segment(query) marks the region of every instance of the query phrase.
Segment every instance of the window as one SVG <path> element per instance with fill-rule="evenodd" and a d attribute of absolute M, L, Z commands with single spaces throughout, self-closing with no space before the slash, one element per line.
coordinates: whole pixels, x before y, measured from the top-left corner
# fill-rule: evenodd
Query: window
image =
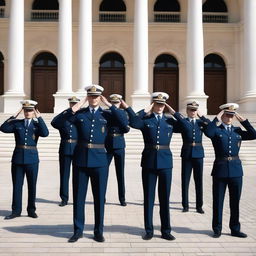
<path fill-rule="evenodd" d="M 123 0 L 103 0 L 101 4 L 100 5 L 100 13 L 99 18 L 100 22 L 125 22 L 126 20 L 126 6 Z"/>
<path fill-rule="evenodd" d="M 203 5 L 203 22 L 216 23 L 227 23 L 228 21 L 228 13 L 227 15 L 228 10 L 226 4 L 223 0 L 207 0 Z"/>
<path fill-rule="evenodd" d="M 225 63 L 223 59 L 218 55 L 214 54 L 210 54 L 206 56 L 204 60 L 204 67 L 207 68 L 221 69 L 225 69 Z"/>
<path fill-rule="evenodd" d="M 57 61 L 56 57 L 53 54 L 45 52 L 43 53 L 42 53 L 38 55 L 37 56 L 33 62 L 33 66 L 36 67 L 56 67 L 57 65 Z"/>
<path fill-rule="evenodd" d="M 4 18 L 5 14 L 5 0 L 0 0 L 0 18 Z"/>
<path fill-rule="evenodd" d="M 180 13 L 179 15 L 180 9 L 180 5 L 178 1 L 176 0 L 158 0 L 155 2 L 154 9 L 154 21 L 157 22 L 180 22 Z"/>
<path fill-rule="evenodd" d="M 100 67 L 107 68 L 123 68 L 125 63 L 123 57 L 117 53 L 107 53 L 101 58 L 100 63 Z"/>
<path fill-rule="evenodd" d="M 32 7 L 31 20 L 42 21 L 54 21 L 58 20 L 58 15 L 59 5 L 58 0 L 35 0 L 32 5 Z"/>
<path fill-rule="evenodd" d="M 176 59 L 172 56 L 167 54 L 163 54 L 159 56 L 158 56 L 155 61 L 155 67 L 158 68 L 178 68 L 178 63 Z"/>

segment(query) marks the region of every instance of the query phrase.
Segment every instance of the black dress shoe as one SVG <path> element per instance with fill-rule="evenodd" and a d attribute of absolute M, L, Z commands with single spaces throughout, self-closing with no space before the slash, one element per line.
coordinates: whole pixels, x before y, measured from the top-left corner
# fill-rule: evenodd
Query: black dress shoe
<path fill-rule="evenodd" d="M 123 206 L 127 206 L 127 203 L 124 201 L 120 201 L 120 205 Z"/>
<path fill-rule="evenodd" d="M 231 232 L 231 236 L 233 236 L 241 238 L 246 238 L 247 236 L 248 235 L 244 233 L 239 231 L 233 232 L 235 231 Z"/>
<path fill-rule="evenodd" d="M 80 238 L 82 238 L 83 234 L 81 233 L 74 233 L 74 235 L 67 241 L 70 243 L 74 243 L 75 242 Z"/>
<path fill-rule="evenodd" d="M 30 213 L 28 213 L 28 217 L 34 218 L 38 218 L 38 215 L 34 212 Z"/>
<path fill-rule="evenodd" d="M 161 238 L 168 240 L 175 240 L 176 239 L 173 235 L 169 234 L 163 234 L 162 233 Z"/>
<path fill-rule="evenodd" d="M 205 213 L 203 209 L 200 207 L 201 208 L 197 208 L 197 213 L 204 214 Z"/>
<path fill-rule="evenodd" d="M 213 237 L 214 238 L 219 238 L 221 236 L 221 232 L 217 231 L 218 232 L 214 232 Z"/>
<path fill-rule="evenodd" d="M 142 239 L 145 240 L 151 240 L 153 238 L 153 234 L 151 233 L 146 233 L 143 237 L 142 235 Z"/>
<path fill-rule="evenodd" d="M 6 215 L 4 219 L 6 220 L 13 219 L 17 217 L 20 217 L 20 214 L 11 213 L 13 214 L 11 214 L 7 216 Z"/>
<path fill-rule="evenodd" d="M 97 234 L 96 236 L 95 234 L 93 239 L 98 242 L 104 242 L 105 240 L 104 236 L 101 234 Z"/>
<path fill-rule="evenodd" d="M 189 208 L 187 207 L 183 207 L 182 213 L 183 212 L 188 212 L 189 210 Z"/>
<path fill-rule="evenodd" d="M 67 201 L 62 200 L 59 204 L 60 207 L 63 207 L 67 205 Z"/>

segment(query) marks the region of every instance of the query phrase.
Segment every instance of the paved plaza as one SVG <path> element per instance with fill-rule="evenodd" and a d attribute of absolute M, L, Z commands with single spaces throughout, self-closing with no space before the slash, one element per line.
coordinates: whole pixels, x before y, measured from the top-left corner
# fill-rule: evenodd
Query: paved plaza
<path fill-rule="evenodd" d="M 243 190 L 240 210 L 242 231 L 248 234 L 248 238 L 244 239 L 231 237 L 228 225 L 229 218 L 228 197 L 226 196 L 223 225 L 223 235 L 218 239 L 212 238 L 211 223 L 212 212 L 211 201 L 211 166 L 206 166 L 204 172 L 204 209 L 206 213 L 202 215 L 196 213 L 195 203 L 194 183 L 192 179 L 190 190 L 190 211 L 186 213 L 181 213 L 180 165 L 179 161 L 174 161 L 173 178 L 170 202 L 172 234 L 176 237 L 176 241 L 167 241 L 160 238 L 160 222 L 158 201 L 156 196 L 154 215 L 155 234 L 153 239 L 149 241 L 142 240 L 141 236 L 144 232 L 143 215 L 143 197 L 139 162 L 130 162 L 126 164 L 126 197 L 128 205 L 124 207 L 120 206 L 118 201 L 116 180 L 113 166 L 111 166 L 107 193 L 106 198 L 104 235 L 106 239 L 106 243 L 97 243 L 92 239 L 94 218 L 91 188 L 89 187 L 86 205 L 86 221 L 84 233 L 84 237 L 76 243 L 67 243 L 68 238 L 73 234 L 72 217 L 72 199 L 67 207 L 58 207 L 59 200 L 58 193 L 59 184 L 58 161 L 41 161 L 37 188 L 37 209 L 38 219 L 33 219 L 26 216 L 27 189 L 25 184 L 23 194 L 23 209 L 22 216 L 13 220 L 3 220 L 4 216 L 10 214 L 12 185 L 9 162 L 1 162 L 0 193 L 0 256 L 7 255 L 59 255 L 63 256 L 70 255 L 153 255 L 202 255 L 206 256 L 215 255 L 256 255 L 256 175 L 255 166 L 249 165 L 244 168 L 244 177 Z"/>

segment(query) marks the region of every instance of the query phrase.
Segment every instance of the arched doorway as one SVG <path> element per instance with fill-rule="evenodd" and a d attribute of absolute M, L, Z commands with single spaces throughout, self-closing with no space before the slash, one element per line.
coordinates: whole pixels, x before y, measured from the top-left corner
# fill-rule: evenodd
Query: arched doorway
<path fill-rule="evenodd" d="M 126 20 L 126 6 L 123 0 L 103 0 L 100 5 L 99 8 L 99 18 L 100 22 L 125 22 Z"/>
<path fill-rule="evenodd" d="M 178 0 L 157 0 L 154 5 L 154 21 L 157 22 L 180 22 L 180 5 Z"/>
<path fill-rule="evenodd" d="M 55 94 L 57 90 L 57 60 L 55 56 L 51 53 L 47 52 L 43 52 L 36 56 L 34 60 L 32 65 L 31 80 L 31 86 L 32 84 L 31 93 L 31 97 L 38 102 L 38 108 L 40 112 L 47 113 L 52 113 L 54 108 L 54 99 L 53 94 Z"/>
<path fill-rule="evenodd" d="M 110 53 L 104 54 L 100 60 L 99 77 L 99 83 L 104 87 L 104 91 L 103 95 L 107 97 L 112 94 L 115 93 L 122 95 L 124 99 L 125 97 L 125 63 L 123 58 L 120 54 L 112 52 Z"/>
<path fill-rule="evenodd" d="M 167 101 L 168 104 L 178 111 L 179 107 L 179 72 L 178 63 L 175 57 L 172 56 L 167 54 L 162 54 L 156 58 L 154 66 L 154 76 L 153 89 L 156 93 L 156 91 L 160 91 L 165 92 L 169 94 L 169 98 Z"/>
<path fill-rule="evenodd" d="M 0 53 L 0 95 L 3 95 L 4 93 L 4 61 L 3 63 L 4 59 L 4 58 L 1 52 Z"/>
<path fill-rule="evenodd" d="M 32 10 L 57 10 L 59 9 L 59 5 L 58 0 L 34 0 L 32 6 Z"/>
<path fill-rule="evenodd" d="M 0 0 L 0 18 L 4 18 L 5 16 L 5 0 Z"/>
<path fill-rule="evenodd" d="M 32 6 L 31 18 L 32 20 L 49 21 L 56 21 L 58 20 L 58 16 L 59 4 L 58 0 L 34 0 Z"/>
<path fill-rule="evenodd" d="M 219 55 L 215 54 L 210 54 L 205 57 L 204 62 L 204 86 L 205 94 L 209 96 L 207 103 L 208 114 L 214 115 L 218 113 L 220 110 L 219 111 L 219 106 L 226 103 L 227 97 L 226 93 L 227 89 L 226 90 L 227 85 L 226 84 L 227 81 L 226 76 L 226 66 L 224 61 Z"/>
<path fill-rule="evenodd" d="M 226 4 L 224 0 L 206 0 L 204 4 L 203 5 L 203 22 L 214 23 L 227 23 L 228 21 L 228 9 Z"/>

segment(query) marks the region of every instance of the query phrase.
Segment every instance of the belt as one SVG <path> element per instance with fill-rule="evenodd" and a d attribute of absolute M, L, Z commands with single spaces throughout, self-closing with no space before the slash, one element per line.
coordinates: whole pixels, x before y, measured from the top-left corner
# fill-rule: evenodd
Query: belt
<path fill-rule="evenodd" d="M 228 157 L 218 157 L 217 156 L 216 161 L 226 161 L 239 160 L 239 156 L 230 156 Z"/>
<path fill-rule="evenodd" d="M 71 143 L 77 143 L 77 140 L 73 139 L 66 139 L 68 140 L 64 140 L 64 142 Z"/>
<path fill-rule="evenodd" d="M 149 144 L 145 144 L 144 148 L 147 149 L 154 149 L 158 150 L 163 149 L 169 149 L 169 145 L 159 145 Z"/>
<path fill-rule="evenodd" d="M 28 149 L 32 149 L 36 150 L 38 148 L 36 146 L 32 146 L 22 145 L 16 145 L 16 148 Z"/>
<path fill-rule="evenodd" d="M 103 144 L 96 144 L 81 142 L 79 142 L 79 145 L 83 146 L 87 148 L 105 148 L 105 145 Z"/>
<path fill-rule="evenodd" d="M 184 143 L 184 145 L 189 146 L 194 146 L 192 147 L 197 146 L 202 146 L 202 143 L 199 143 L 194 142 L 190 143 Z"/>
<path fill-rule="evenodd" d="M 113 137 L 123 136 L 123 134 L 114 133 L 112 134 L 108 134 Z"/>

